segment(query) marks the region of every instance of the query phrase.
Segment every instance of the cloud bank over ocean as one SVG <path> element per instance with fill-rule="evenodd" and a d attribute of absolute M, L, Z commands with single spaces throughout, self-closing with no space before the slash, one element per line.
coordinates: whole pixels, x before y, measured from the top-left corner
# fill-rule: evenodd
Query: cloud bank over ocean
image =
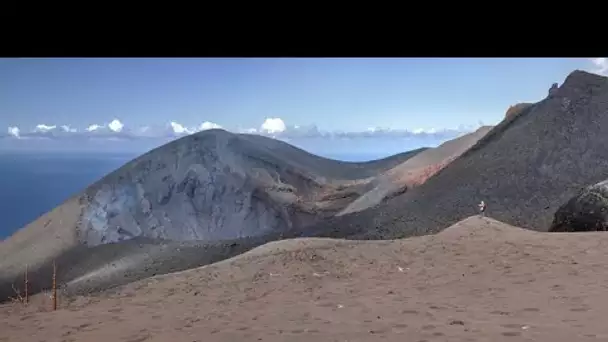
<path fill-rule="evenodd" d="M 40 123 L 29 129 L 12 125 L 0 134 L 0 150 L 60 150 L 111 151 L 144 151 L 181 137 L 210 129 L 224 129 L 233 133 L 256 134 L 266 136 L 285 141 L 315 153 L 322 151 L 330 153 L 396 153 L 423 146 L 432 146 L 474 130 L 481 126 L 463 126 L 455 128 L 405 129 L 395 129 L 384 127 L 374 127 L 361 131 L 329 131 L 321 130 L 315 125 L 290 125 L 278 117 L 268 117 L 263 120 L 259 127 L 239 128 L 226 128 L 219 124 L 207 121 L 194 125 L 185 125 L 174 120 L 162 125 L 150 125 L 131 127 L 116 118 L 106 123 L 94 123 L 79 128 L 68 124 L 50 123 Z"/>

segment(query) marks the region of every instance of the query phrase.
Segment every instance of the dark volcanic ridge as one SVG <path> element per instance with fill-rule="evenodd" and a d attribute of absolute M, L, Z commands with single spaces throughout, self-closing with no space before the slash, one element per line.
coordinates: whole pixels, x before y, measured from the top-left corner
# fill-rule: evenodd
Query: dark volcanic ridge
<path fill-rule="evenodd" d="M 487 215 L 508 224 L 539 231 L 547 231 L 551 225 L 556 211 L 582 188 L 608 178 L 608 137 L 603 130 L 608 124 L 608 78 L 577 70 L 568 75 L 564 83 L 544 99 L 523 109 L 519 114 L 507 117 L 458 158 L 418 187 L 402 195 L 394 197 L 377 207 L 357 213 L 332 218 L 307 231 L 310 235 L 356 239 L 388 239 L 435 233 L 477 212 L 477 204 L 483 199 L 487 205 Z"/>

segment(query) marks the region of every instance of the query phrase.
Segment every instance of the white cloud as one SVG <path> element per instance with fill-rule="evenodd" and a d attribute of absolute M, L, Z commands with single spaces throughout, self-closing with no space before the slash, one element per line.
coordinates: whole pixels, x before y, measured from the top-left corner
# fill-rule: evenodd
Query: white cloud
<path fill-rule="evenodd" d="M 89 126 L 86 129 L 86 131 L 91 132 L 95 131 L 101 128 L 101 126 L 96 124 L 93 124 Z"/>
<path fill-rule="evenodd" d="M 207 121 L 205 121 L 200 125 L 198 129 L 199 131 L 213 129 L 219 129 L 223 127 L 219 125 L 218 124 Z"/>
<path fill-rule="evenodd" d="M 284 132 L 286 130 L 286 126 L 284 122 L 281 118 L 266 118 L 262 125 L 261 126 L 261 130 L 263 131 L 271 134 Z"/>
<path fill-rule="evenodd" d="M 118 119 L 115 119 L 109 123 L 108 126 L 110 130 L 117 133 L 121 132 L 124 126 Z"/>
<path fill-rule="evenodd" d="M 8 134 L 11 136 L 18 138 L 20 137 L 20 129 L 18 127 L 12 126 L 10 127 L 8 127 Z"/>
<path fill-rule="evenodd" d="M 197 126 L 189 127 L 174 121 L 164 125 L 149 124 L 131 128 L 126 126 L 116 118 L 108 124 L 101 125 L 92 124 L 84 129 L 77 130 L 68 125 L 57 126 L 46 124 L 39 124 L 32 131 L 22 132 L 16 127 L 9 127 L 9 136 L 22 138 L 71 139 L 97 140 L 102 139 L 136 140 L 157 139 L 164 140 L 216 128 L 223 128 L 218 124 L 206 121 Z M 253 128 L 246 129 L 238 128 L 232 132 L 264 135 L 287 141 L 298 141 L 302 139 L 357 139 L 361 138 L 370 139 L 380 139 L 389 138 L 410 139 L 420 137 L 426 139 L 448 139 L 474 130 L 479 127 L 461 127 L 449 129 L 421 129 L 411 130 L 380 127 L 373 127 L 366 130 L 356 131 L 322 131 L 315 125 L 297 125 L 289 126 L 280 118 L 266 118 L 259 129 Z"/>
<path fill-rule="evenodd" d="M 40 124 L 36 126 L 35 131 L 43 133 L 48 132 L 55 129 L 56 127 L 56 125 L 50 125 Z"/>
<path fill-rule="evenodd" d="M 591 63 L 594 65 L 594 69 L 592 71 L 595 73 L 604 75 L 608 75 L 608 58 L 604 57 L 600 58 L 590 58 Z"/>
<path fill-rule="evenodd" d="M 72 128 L 68 125 L 62 125 L 61 127 L 64 132 L 69 133 L 76 133 L 77 131 L 77 129 L 74 129 Z"/>
<path fill-rule="evenodd" d="M 191 130 L 176 122 L 173 121 L 169 123 L 174 133 L 179 134 L 190 134 L 194 132 Z"/>
<path fill-rule="evenodd" d="M 220 125 L 212 122 L 206 121 L 202 123 L 196 127 L 188 127 L 174 121 L 170 121 L 169 126 L 170 134 L 175 134 L 179 135 L 186 134 L 191 134 L 202 131 L 212 129 L 220 129 L 223 127 Z M 140 132 L 144 132 L 140 130 Z"/>

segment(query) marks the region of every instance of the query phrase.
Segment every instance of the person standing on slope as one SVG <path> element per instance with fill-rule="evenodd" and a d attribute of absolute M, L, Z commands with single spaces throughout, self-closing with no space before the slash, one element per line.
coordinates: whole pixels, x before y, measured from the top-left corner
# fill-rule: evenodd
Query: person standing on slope
<path fill-rule="evenodd" d="M 482 200 L 478 205 L 482 217 L 486 217 L 485 216 L 486 205 L 484 201 Z"/>

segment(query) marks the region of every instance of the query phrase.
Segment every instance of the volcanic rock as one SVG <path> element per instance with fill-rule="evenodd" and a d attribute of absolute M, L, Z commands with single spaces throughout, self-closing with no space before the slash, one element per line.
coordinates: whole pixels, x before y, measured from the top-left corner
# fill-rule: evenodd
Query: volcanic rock
<path fill-rule="evenodd" d="M 563 205 L 556 211 L 553 222 L 549 230 L 551 232 L 571 232 L 594 231 L 606 231 L 608 227 L 608 181 L 603 181 L 586 188 Z"/>

